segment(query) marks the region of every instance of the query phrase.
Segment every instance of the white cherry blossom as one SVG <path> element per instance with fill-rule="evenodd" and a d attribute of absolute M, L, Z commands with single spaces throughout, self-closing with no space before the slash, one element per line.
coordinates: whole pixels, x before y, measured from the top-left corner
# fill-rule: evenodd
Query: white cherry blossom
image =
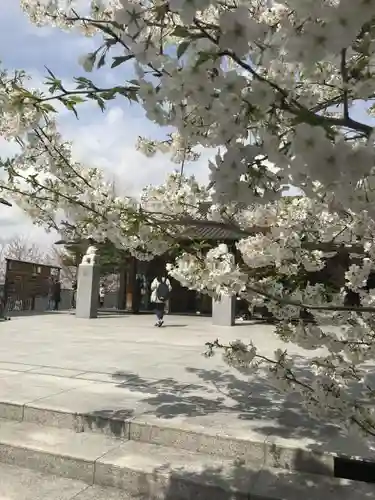
<path fill-rule="evenodd" d="M 214 224 L 219 221 L 239 235 L 236 249 L 219 246 L 208 251 L 186 251 L 170 268 L 170 273 L 186 286 L 219 297 L 222 293 L 241 296 L 251 305 L 264 305 L 277 320 L 276 334 L 284 340 L 317 351 L 315 359 L 317 378 L 311 385 L 303 385 L 294 377 L 293 362 L 283 350 L 277 351 L 273 359 L 264 360 L 254 347 L 235 343 L 224 349 L 227 361 L 241 370 L 255 369 L 260 361 L 268 363 L 270 376 L 284 390 L 300 392 L 305 405 L 316 414 L 326 413 L 349 428 L 353 426 L 375 435 L 374 415 L 350 395 L 354 380 L 368 397 L 370 393 L 362 364 L 375 358 L 373 307 L 375 294 L 370 286 L 374 269 L 375 213 L 375 145 L 374 141 L 375 41 L 372 19 L 375 13 L 374 0 L 251 0 L 244 2 L 197 0 L 42 0 L 20 0 L 23 9 L 33 23 L 78 31 L 98 42 L 98 52 L 80 59 L 87 71 L 99 64 L 126 64 L 132 77 L 110 89 L 100 89 L 90 80 L 80 84 L 79 95 L 58 85 L 54 95 L 42 96 L 36 91 L 26 92 L 24 79 L 2 75 L 0 89 L 0 134 L 23 145 L 20 153 L 3 165 L 10 177 L 2 183 L 1 191 L 12 192 L 39 224 L 57 224 L 61 212 L 82 234 L 92 233 L 99 239 L 107 238 L 139 257 L 149 259 L 166 251 L 174 243 L 177 231 L 171 220 L 185 216 L 200 223 Z M 117 197 L 99 171 L 71 162 L 70 147 L 49 124 L 48 114 L 55 98 L 77 112 L 82 94 L 105 108 L 105 101 L 120 95 L 142 105 L 148 118 L 169 132 L 164 139 L 140 138 L 137 147 L 149 156 L 163 150 L 183 166 L 205 148 L 216 149 L 216 157 L 210 160 L 210 188 L 200 187 L 195 180 L 174 174 L 162 186 L 146 188 L 139 200 Z M 43 139 L 26 134 L 41 128 L 69 161 L 64 166 L 51 149 L 30 163 L 40 153 Z M 286 184 L 297 187 L 304 197 L 290 200 L 282 197 Z M 206 203 L 213 206 L 204 213 L 198 208 Z"/>

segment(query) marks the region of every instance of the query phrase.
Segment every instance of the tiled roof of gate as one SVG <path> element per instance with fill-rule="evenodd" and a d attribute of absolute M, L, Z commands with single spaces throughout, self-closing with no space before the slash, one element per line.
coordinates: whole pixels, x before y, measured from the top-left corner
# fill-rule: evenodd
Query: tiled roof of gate
<path fill-rule="evenodd" d="M 200 204 L 199 209 L 202 219 L 196 222 L 193 219 L 190 223 L 187 219 L 185 224 L 180 224 L 176 226 L 176 234 L 180 233 L 180 238 L 184 239 L 207 240 L 218 240 L 237 241 L 242 238 L 246 237 L 246 233 L 256 234 L 259 233 L 264 232 L 265 228 L 255 227 L 243 231 L 239 228 L 235 228 L 235 223 L 232 228 L 227 224 L 218 222 L 214 224 L 207 217 L 209 210 L 212 205 L 211 202 L 205 202 Z M 206 218 L 206 225 L 204 221 Z"/>
<path fill-rule="evenodd" d="M 181 233 L 181 239 L 209 240 L 227 240 L 236 241 L 244 237 L 244 234 L 239 231 L 234 230 L 227 227 L 223 225 L 223 227 L 219 226 L 194 226 L 185 227 Z"/>

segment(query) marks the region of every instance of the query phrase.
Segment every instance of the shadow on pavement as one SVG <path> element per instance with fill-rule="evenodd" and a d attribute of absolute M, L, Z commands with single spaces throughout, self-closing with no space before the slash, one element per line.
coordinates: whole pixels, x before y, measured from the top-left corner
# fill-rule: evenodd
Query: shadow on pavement
<path fill-rule="evenodd" d="M 124 313 L 109 313 L 100 311 L 98 314 L 97 318 L 94 319 L 110 319 L 114 318 L 118 319 L 119 317 L 124 318 L 130 317 Z"/>
<path fill-rule="evenodd" d="M 6 311 L 6 315 L 11 318 L 14 317 L 19 317 L 38 316 L 54 315 L 59 314 L 68 314 L 70 310 L 59 311 L 55 311 L 47 310 L 45 311 Z"/>
<path fill-rule="evenodd" d="M 289 446 L 311 449 L 318 452 L 332 452 L 349 457 L 367 457 L 375 461 L 370 439 L 366 442 L 348 434 L 338 426 L 317 418 L 312 418 L 304 408 L 296 395 L 285 395 L 270 386 L 265 375 L 242 380 L 230 372 L 192 368 L 185 368 L 190 373 L 197 375 L 197 383 L 189 384 L 171 378 L 159 379 L 146 379 L 132 372 L 122 371 L 115 372 L 112 376 L 116 386 L 145 396 L 137 399 L 137 415 L 149 415 L 169 421 L 182 418 L 186 423 L 225 428 L 232 425 L 232 435 L 236 435 L 236 422 L 241 421 L 240 430 L 242 436 L 248 428 L 249 434 L 255 432 L 266 437 L 290 439 L 295 441 Z M 135 415 L 134 408 L 116 409 L 112 407 L 96 411 L 92 416 L 96 418 L 110 414 L 116 418 L 130 418 Z M 300 362 L 299 366 L 300 376 L 307 380 L 313 377 L 307 366 Z M 375 477 L 374 469 L 371 474 Z"/>
<path fill-rule="evenodd" d="M 92 412 L 84 416 L 85 426 L 87 426 L 90 431 L 102 431 L 106 433 L 120 438 L 124 436 L 124 422 L 132 418 L 134 414 L 133 410 L 128 410 L 101 410 Z"/>
<path fill-rule="evenodd" d="M 181 327 L 186 327 L 189 325 L 185 324 L 171 324 L 167 323 L 162 326 L 162 328 L 167 328 L 176 327 L 180 328 Z"/>
<path fill-rule="evenodd" d="M 277 500 L 294 499 L 319 500 L 324 499 L 331 500 L 335 499 L 346 500 L 369 500 L 374 498 L 375 489 L 372 485 L 364 484 L 357 484 L 355 490 L 352 484 L 343 482 L 339 484 L 337 480 L 322 475 L 307 475 L 280 470 L 254 467 L 235 461 L 229 466 L 208 467 L 200 471 L 189 471 L 183 468 L 172 468 L 166 457 L 165 464 L 140 477 L 138 481 L 133 480 L 126 483 L 126 491 L 139 500 L 189 500 L 193 499 L 206 500 L 239 500 L 262 499 Z"/>

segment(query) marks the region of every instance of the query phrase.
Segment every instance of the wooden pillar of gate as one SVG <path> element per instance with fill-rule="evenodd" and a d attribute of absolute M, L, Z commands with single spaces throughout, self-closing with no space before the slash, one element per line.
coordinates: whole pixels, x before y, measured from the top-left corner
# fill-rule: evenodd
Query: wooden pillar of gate
<path fill-rule="evenodd" d="M 124 262 L 119 271 L 119 284 L 117 302 L 117 306 L 118 310 L 122 310 L 126 309 L 127 301 L 127 264 Z"/>
<path fill-rule="evenodd" d="M 131 257 L 130 264 L 128 268 L 126 283 L 126 310 L 134 311 L 135 301 L 136 281 L 137 265 L 137 261 L 135 257 Z"/>

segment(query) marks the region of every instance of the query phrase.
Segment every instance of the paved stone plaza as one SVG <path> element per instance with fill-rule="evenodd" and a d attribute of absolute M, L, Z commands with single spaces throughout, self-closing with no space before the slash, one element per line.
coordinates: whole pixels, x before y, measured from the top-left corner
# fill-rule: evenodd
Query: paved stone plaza
<path fill-rule="evenodd" d="M 40 315 L 20 316 L 0 325 L 0 500 L 121 500 L 235 500 L 258 498 L 264 500 L 296 500 L 302 497 L 311 500 L 372 500 L 375 496 L 375 485 L 345 479 L 345 475 L 336 476 L 335 452 L 369 458 L 374 458 L 373 448 L 343 435 L 339 429 L 310 419 L 296 399 L 285 397 L 268 386 L 267 373 L 242 375 L 226 366 L 220 355 L 208 359 L 203 356 L 205 342 L 219 338 L 224 344 L 236 338 L 253 341 L 264 354 L 271 355 L 281 344 L 272 333 L 273 326 L 257 323 L 240 324 L 235 327 L 214 327 L 209 317 L 167 316 L 165 328 L 153 328 L 153 316 L 102 314 L 96 319 L 79 319 L 68 313 L 48 313 Z M 309 377 L 309 353 L 289 346 L 302 376 Z"/>
<path fill-rule="evenodd" d="M 272 440 L 298 446 L 320 448 L 365 456 L 373 456 L 373 452 L 357 441 L 340 435 L 337 429 L 310 419 L 297 401 L 290 397 L 286 398 L 268 385 L 266 373 L 249 376 L 241 375 L 224 364 L 220 355 L 208 359 L 203 356 L 205 342 L 219 338 L 223 343 L 235 339 L 252 340 L 264 354 L 271 355 L 276 348 L 285 345 L 278 341 L 272 333 L 273 327 L 262 323 L 240 324 L 235 327 L 213 327 L 209 317 L 166 316 L 166 327 L 159 329 L 153 328 L 153 317 L 148 315 L 133 316 L 105 314 L 94 320 L 77 319 L 72 313 L 52 313 L 41 315 L 17 317 L 0 324 L 0 402 L 5 402 L 69 412 L 97 415 L 117 415 L 123 418 L 141 417 L 150 422 L 163 420 L 170 426 L 196 428 L 243 439 Z M 289 346 L 305 376 L 309 376 L 309 353 Z"/>

